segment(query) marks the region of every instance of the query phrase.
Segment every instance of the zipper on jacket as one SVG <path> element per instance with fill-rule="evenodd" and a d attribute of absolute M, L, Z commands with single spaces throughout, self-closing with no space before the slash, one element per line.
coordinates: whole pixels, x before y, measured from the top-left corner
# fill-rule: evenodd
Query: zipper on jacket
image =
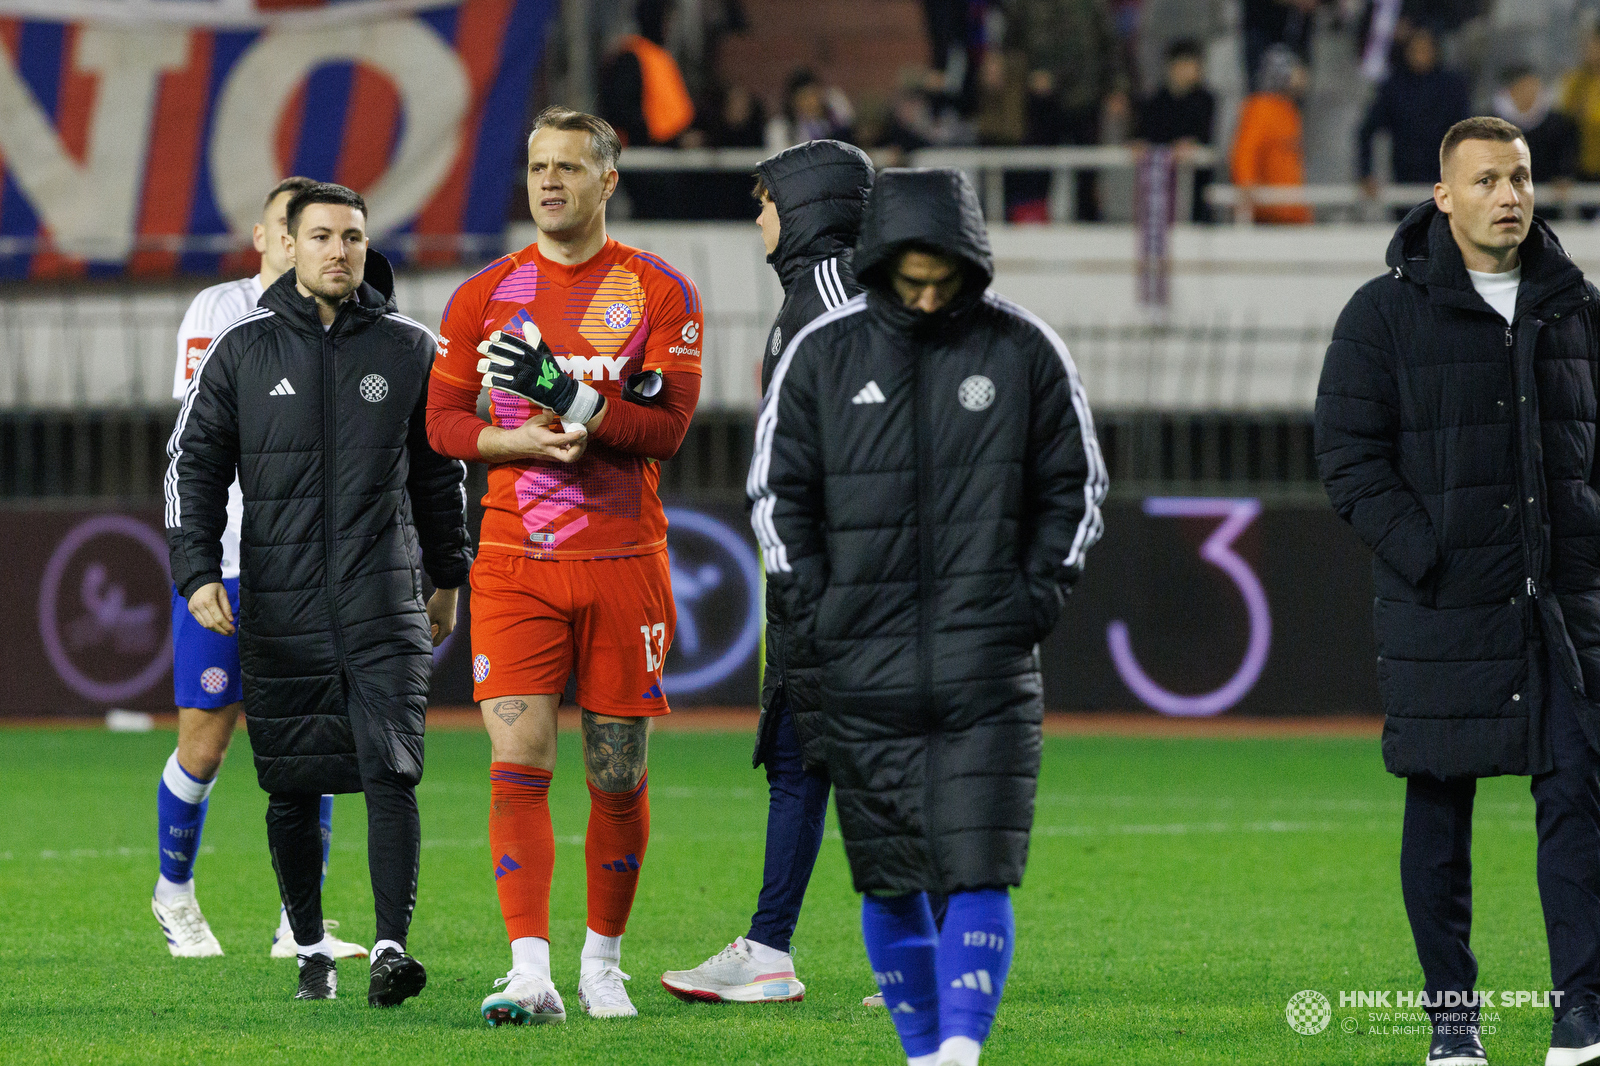
<path fill-rule="evenodd" d="M 1524 561 L 1525 585 L 1528 598 L 1526 618 L 1535 627 L 1541 626 L 1536 601 L 1538 593 L 1535 575 L 1542 552 L 1536 553 L 1535 538 L 1542 538 L 1542 524 L 1537 513 L 1529 513 L 1543 495 L 1542 479 L 1528 476 L 1532 462 L 1528 452 L 1527 439 L 1537 440 L 1539 424 L 1529 425 L 1529 407 L 1525 400 L 1533 388 L 1531 350 L 1528 369 L 1529 374 L 1525 377 L 1514 347 L 1513 328 L 1508 324 L 1505 335 L 1507 346 L 1511 350 L 1513 381 L 1519 401 L 1512 419 L 1519 430 L 1514 436 L 1517 467 L 1520 473 L 1518 503 L 1523 533 L 1521 544 Z M 1538 323 L 1535 318 L 1530 345 L 1537 345 Z M 1521 485 L 1525 482 L 1530 495 L 1524 504 Z"/>
<path fill-rule="evenodd" d="M 321 351 L 323 358 L 324 506 L 323 526 L 326 575 L 325 582 L 335 654 L 342 667 L 345 660 L 337 592 L 337 561 L 336 482 L 337 398 L 333 332 L 331 328 L 323 332 Z"/>

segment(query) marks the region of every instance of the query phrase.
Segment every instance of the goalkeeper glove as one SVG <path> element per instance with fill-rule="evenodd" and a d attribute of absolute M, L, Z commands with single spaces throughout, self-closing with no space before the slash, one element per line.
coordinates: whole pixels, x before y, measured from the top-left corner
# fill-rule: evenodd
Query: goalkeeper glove
<path fill-rule="evenodd" d="M 477 347 L 484 358 L 477 363 L 485 386 L 516 395 L 556 412 L 566 422 L 582 424 L 593 418 L 603 404 L 603 397 L 589 384 L 577 381 L 563 373 L 549 348 L 531 325 L 525 328 L 532 336 L 526 339 L 498 330 Z"/>

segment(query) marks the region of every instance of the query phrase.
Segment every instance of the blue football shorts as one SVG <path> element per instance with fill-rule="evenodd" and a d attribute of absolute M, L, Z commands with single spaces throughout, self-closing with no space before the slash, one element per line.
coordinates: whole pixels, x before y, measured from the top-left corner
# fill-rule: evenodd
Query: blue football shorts
<path fill-rule="evenodd" d="M 174 660 L 174 692 L 176 706 L 210 710 L 219 709 L 242 699 L 242 682 L 237 635 L 223 636 L 204 628 L 189 612 L 187 601 L 174 586 L 172 600 L 172 625 Z M 228 594 L 235 621 L 239 618 L 239 578 L 227 578 L 222 581 Z"/>

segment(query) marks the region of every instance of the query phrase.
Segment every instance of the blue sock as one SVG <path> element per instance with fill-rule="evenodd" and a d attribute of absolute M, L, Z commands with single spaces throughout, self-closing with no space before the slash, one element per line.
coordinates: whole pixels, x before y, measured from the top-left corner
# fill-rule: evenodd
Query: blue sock
<path fill-rule="evenodd" d="M 951 895 L 938 946 L 937 973 L 941 1040 L 962 1035 L 983 1044 L 994 1021 L 1013 954 L 1014 917 L 1007 889 L 959 892 Z"/>
<path fill-rule="evenodd" d="M 324 883 L 328 866 L 331 844 L 332 819 L 334 795 L 324 793 L 321 797 L 319 814 L 320 830 L 322 849 L 322 875 Z"/>
<path fill-rule="evenodd" d="M 940 996 L 935 974 L 938 937 L 924 892 L 895 897 L 863 895 L 862 928 L 869 960 L 908 1059 L 938 1052 L 940 1043 Z"/>
<path fill-rule="evenodd" d="M 215 781 L 199 781 L 180 766 L 174 751 L 164 768 L 157 796 L 158 830 L 158 850 L 161 874 L 169 883 L 184 884 L 191 880 L 200 844 L 209 795 Z"/>

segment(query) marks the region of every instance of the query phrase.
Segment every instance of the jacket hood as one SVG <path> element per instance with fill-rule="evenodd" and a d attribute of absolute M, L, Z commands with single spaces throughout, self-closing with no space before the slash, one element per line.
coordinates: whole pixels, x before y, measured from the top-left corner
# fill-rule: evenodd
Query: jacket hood
<path fill-rule="evenodd" d="M 334 325 L 341 332 L 351 323 L 365 325 L 397 310 L 393 269 L 386 257 L 375 249 L 368 249 L 362 283 L 356 291 L 354 300 L 342 305 Z M 263 295 L 261 303 L 305 331 L 322 333 L 322 326 L 314 298 L 301 295 L 296 285 L 296 274 L 292 269 L 278 278 Z"/>
<path fill-rule="evenodd" d="M 860 149 L 836 140 L 815 140 L 789 148 L 763 161 L 755 169 L 775 204 L 781 226 L 778 247 L 767 257 L 785 287 L 816 260 L 849 254 L 860 231 L 862 218 L 875 175 L 870 160 Z"/>
<path fill-rule="evenodd" d="M 853 263 L 857 278 L 882 310 L 893 309 L 895 319 L 905 318 L 908 324 L 945 319 L 977 305 L 993 278 L 993 258 L 977 194 L 963 171 L 945 168 L 887 169 L 878 174 L 866 211 Z M 965 266 L 966 282 L 961 292 L 944 308 L 931 315 L 904 308 L 890 281 L 890 269 L 907 245 L 923 246 L 959 259 Z"/>
<path fill-rule="evenodd" d="M 1449 219 L 1430 198 L 1409 211 L 1399 225 L 1386 251 L 1386 264 L 1398 276 L 1428 287 L 1431 292 L 1453 303 L 1481 304 L 1449 226 Z M 1583 281 L 1583 274 L 1563 248 L 1555 233 L 1541 217 L 1535 215 L 1527 237 L 1519 248 L 1519 258 L 1523 273 L 1517 301 L 1518 309 L 1535 306 L 1538 300 Z"/>

